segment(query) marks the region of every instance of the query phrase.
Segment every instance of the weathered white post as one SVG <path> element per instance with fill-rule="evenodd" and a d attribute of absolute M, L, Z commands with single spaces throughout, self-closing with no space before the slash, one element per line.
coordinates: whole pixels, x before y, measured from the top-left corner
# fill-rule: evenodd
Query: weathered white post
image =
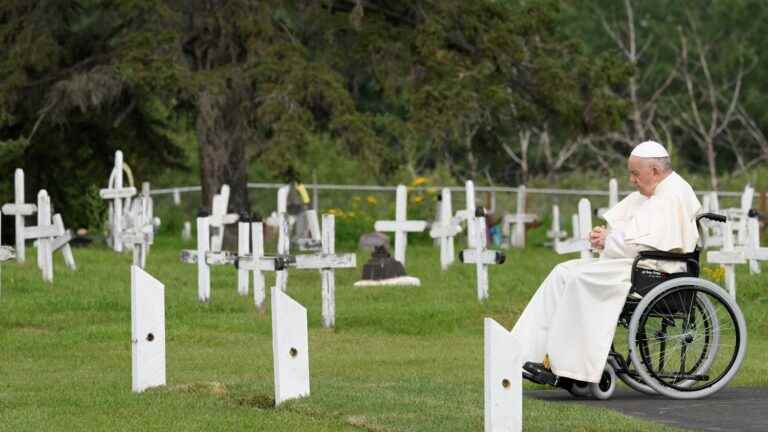
<path fill-rule="evenodd" d="M 173 202 L 175 206 L 179 206 L 181 203 L 181 198 L 179 189 L 175 188 L 173 190 Z"/>
<path fill-rule="evenodd" d="M 185 221 L 183 225 L 182 234 L 182 240 L 187 240 L 191 239 L 191 224 L 189 221 Z"/>
<path fill-rule="evenodd" d="M 290 190 L 290 185 L 285 185 L 278 188 L 277 193 L 277 213 L 287 213 L 287 207 L 288 197 Z"/>
<path fill-rule="evenodd" d="M 467 220 L 467 247 L 471 249 L 477 246 L 474 243 L 476 236 L 474 230 L 474 226 L 470 222 L 474 216 L 476 209 L 476 201 L 474 184 L 472 180 L 467 180 L 465 183 L 465 209 L 460 213 L 463 213 L 463 220 Z"/>
<path fill-rule="evenodd" d="M 522 430 L 522 364 L 517 347 L 517 342 L 505 328 L 491 318 L 485 318 L 484 323 L 484 428 L 485 432 L 518 432 Z"/>
<path fill-rule="evenodd" d="M 278 406 L 287 400 L 304 397 L 310 395 L 309 370 L 309 355 L 307 319 L 307 312 L 305 308 L 276 287 L 272 287 L 271 294 L 273 356 L 275 387 L 275 405 Z"/>
<path fill-rule="evenodd" d="M 198 299 L 202 302 L 207 302 L 210 298 L 210 270 L 207 263 L 206 256 L 210 248 L 210 241 L 209 230 L 210 222 L 208 217 L 197 218 L 197 256 L 198 278 Z"/>
<path fill-rule="evenodd" d="M 487 250 L 486 226 L 484 214 L 481 207 L 478 207 L 476 216 L 469 221 L 470 224 L 474 224 L 474 232 L 476 236 L 474 243 L 476 247 L 463 250 L 460 254 L 460 260 L 466 264 L 475 264 L 476 268 L 476 280 L 478 300 L 483 301 L 489 297 L 488 265 L 498 264 L 502 264 L 506 258 L 502 251 Z"/>
<path fill-rule="evenodd" d="M 618 181 L 614 178 L 609 179 L 609 199 L 608 206 L 603 208 L 598 208 L 598 217 L 602 218 L 604 213 L 615 206 L 618 202 Z"/>
<path fill-rule="evenodd" d="M 451 192 L 449 188 L 443 188 L 441 192 L 441 197 L 438 221 L 430 228 L 430 235 L 432 238 L 439 239 L 440 247 L 441 270 L 446 270 L 454 260 L 454 236 L 461 232 L 461 228 L 458 222 L 454 221 L 452 209 L 452 205 Z"/>
<path fill-rule="evenodd" d="M 250 236 L 250 230 L 251 224 L 249 220 L 240 218 L 238 224 L 238 255 L 241 256 L 249 255 L 251 253 Z M 249 289 L 249 274 L 248 270 L 239 267 L 237 271 L 238 287 L 238 293 L 243 296 L 248 295 Z"/>
<path fill-rule="evenodd" d="M 725 284 L 726 288 L 734 299 L 736 298 L 735 264 L 742 264 L 746 262 L 746 258 L 744 252 L 740 250 L 735 250 L 734 246 L 733 231 L 731 221 L 729 218 L 724 224 L 723 235 L 723 246 L 721 251 L 709 251 L 707 254 L 707 262 L 720 264 L 725 270 Z"/>
<path fill-rule="evenodd" d="M 281 212 L 278 215 L 278 230 L 277 255 L 286 259 L 290 254 L 290 239 L 288 219 L 287 213 Z M 287 292 L 288 268 L 284 268 L 276 271 L 275 284 L 282 292 Z"/>
<path fill-rule="evenodd" d="M 33 215 L 37 210 L 35 204 L 25 204 L 25 190 L 24 171 L 19 168 L 15 170 L 14 181 L 14 204 L 6 204 L 2 206 L 2 213 L 9 215 L 13 215 L 15 220 L 15 236 L 16 256 L 17 262 L 21 263 L 25 262 L 25 238 L 24 234 L 25 226 L 25 221 L 24 217 Z"/>
<path fill-rule="evenodd" d="M 407 191 L 405 185 L 398 185 L 396 192 L 396 217 L 394 221 L 375 221 L 374 230 L 381 232 L 395 232 L 395 251 L 394 258 L 405 266 L 406 264 L 406 256 L 407 232 L 422 232 L 426 227 L 426 221 L 416 220 L 411 221 L 407 219 Z"/>
<path fill-rule="evenodd" d="M 51 243 L 51 239 L 58 236 L 62 236 L 65 232 L 57 230 L 56 226 L 52 224 L 51 215 L 50 198 L 45 190 L 40 190 L 38 194 L 37 213 L 37 226 L 24 228 L 25 238 L 38 240 L 38 265 L 42 271 L 43 280 L 49 282 L 53 282 L 53 267 Z"/>
<path fill-rule="evenodd" d="M 248 271 L 254 273 L 254 302 L 257 308 L 261 310 L 264 306 L 265 294 L 265 281 L 263 271 L 271 271 L 276 272 L 286 269 L 290 258 L 286 256 L 266 257 L 264 254 L 263 233 L 263 224 L 260 222 L 253 222 L 250 227 L 251 239 L 253 246 L 250 254 L 242 255 L 238 256 L 235 262 L 236 268 Z"/>
<path fill-rule="evenodd" d="M 573 223 L 574 238 L 558 243 L 556 251 L 559 254 L 564 254 L 580 252 L 582 259 L 589 259 L 593 258 L 591 247 L 589 240 L 589 233 L 592 227 L 591 212 L 591 206 L 589 200 L 582 198 L 579 202 L 578 208 L 579 208 L 578 216 L 574 218 Z"/>
<path fill-rule="evenodd" d="M 51 248 L 52 254 L 61 248 L 65 263 L 71 270 L 76 270 L 76 265 L 73 253 L 69 244 L 72 238 L 71 230 L 65 229 L 62 217 L 58 213 L 53 215 L 52 221 L 57 232 L 62 232 L 63 234 L 52 239 Z"/>
<path fill-rule="evenodd" d="M 768 248 L 760 247 L 760 230 L 759 221 L 757 215 L 750 212 L 747 224 L 747 240 L 746 245 L 737 249 L 743 250 L 746 258 L 749 264 L 750 274 L 761 274 L 761 266 L 760 261 L 768 260 Z"/>
<path fill-rule="evenodd" d="M 139 393 L 150 387 L 166 385 L 165 323 L 165 306 L 164 285 L 134 264 L 131 268 L 131 298 L 132 338 L 132 391 Z"/>
<path fill-rule="evenodd" d="M 740 211 L 738 211 L 738 218 L 735 219 L 737 224 L 736 229 L 737 233 L 736 244 L 741 245 L 745 245 L 747 241 L 747 220 L 749 219 L 748 214 L 751 208 L 754 196 L 754 188 L 749 184 L 747 184 L 741 196 L 740 205 Z"/>

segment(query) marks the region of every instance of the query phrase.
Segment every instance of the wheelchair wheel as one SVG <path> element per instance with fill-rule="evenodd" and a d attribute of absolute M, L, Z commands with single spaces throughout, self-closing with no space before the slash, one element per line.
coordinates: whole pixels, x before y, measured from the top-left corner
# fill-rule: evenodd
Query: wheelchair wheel
<path fill-rule="evenodd" d="M 607 400 L 612 396 L 615 390 L 617 377 L 613 368 L 610 364 L 606 364 L 599 383 L 589 383 L 588 386 L 589 391 L 593 397 L 599 400 Z"/>
<path fill-rule="evenodd" d="M 586 383 L 579 381 L 571 383 L 573 384 L 568 388 L 568 392 L 572 395 L 580 398 L 589 397 L 591 394 L 589 386 L 590 386 L 590 383 Z"/>
<path fill-rule="evenodd" d="M 747 343 L 746 326 L 743 316 L 738 306 L 723 289 L 711 282 L 697 278 L 676 278 L 661 284 L 648 293 L 638 305 L 631 318 L 628 335 L 631 360 L 644 384 L 661 394 L 674 399 L 694 399 L 708 396 L 722 389 L 736 374 L 744 358 Z"/>

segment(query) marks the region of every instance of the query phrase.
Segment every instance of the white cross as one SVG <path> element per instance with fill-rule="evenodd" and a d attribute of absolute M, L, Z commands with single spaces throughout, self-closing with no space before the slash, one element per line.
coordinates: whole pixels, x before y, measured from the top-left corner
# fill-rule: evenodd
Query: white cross
<path fill-rule="evenodd" d="M 560 228 L 560 214 L 558 205 L 553 205 L 552 216 L 552 222 L 551 229 L 547 233 L 548 238 L 553 239 L 553 247 L 556 252 L 562 239 L 568 236 L 566 232 Z"/>
<path fill-rule="evenodd" d="M 463 230 L 457 221 L 453 217 L 451 192 L 449 188 L 443 188 L 441 192 L 441 197 L 439 215 L 438 221 L 431 226 L 430 233 L 431 238 L 439 239 L 440 245 L 440 251 L 441 269 L 446 270 L 454 260 L 454 236 Z"/>
<path fill-rule="evenodd" d="M 239 216 L 236 214 L 227 214 L 230 191 L 229 185 L 223 184 L 219 194 L 214 195 L 212 202 L 212 212 L 209 221 L 213 233 L 211 237 L 211 251 L 222 251 L 222 246 L 225 226 L 237 222 Z"/>
<path fill-rule="evenodd" d="M 277 217 L 278 221 L 278 230 L 277 255 L 280 256 L 287 257 L 290 253 L 290 239 L 288 219 L 286 213 L 280 212 Z M 282 292 L 287 292 L 287 286 L 288 274 L 287 267 L 276 271 L 275 284 Z"/>
<path fill-rule="evenodd" d="M 71 230 L 65 229 L 62 217 L 59 213 L 53 215 L 52 221 L 58 232 L 63 232 L 63 234 L 52 239 L 51 248 L 51 254 L 61 249 L 65 264 L 72 270 L 76 270 L 76 265 L 73 253 L 69 244 L 72 238 Z"/>
<path fill-rule="evenodd" d="M 151 197 L 149 191 L 149 183 L 145 182 L 142 187 L 142 194 L 140 199 L 134 200 L 131 204 L 131 210 L 126 220 L 126 225 L 120 235 L 123 244 L 128 246 L 133 252 L 133 264 L 143 269 L 146 265 L 146 258 L 149 252 L 150 245 L 153 243 L 155 227 L 159 225 L 159 219 L 153 218 L 153 206 Z"/>
<path fill-rule="evenodd" d="M 754 195 L 754 189 L 751 185 L 747 184 L 741 196 L 740 203 L 740 208 L 736 209 L 728 209 L 727 214 L 728 216 L 736 221 L 736 234 L 737 232 L 736 244 L 741 245 L 745 245 L 747 241 L 747 222 L 749 210 L 751 209 Z"/>
<path fill-rule="evenodd" d="M 407 232 L 422 232 L 426 227 L 426 221 L 416 220 L 411 221 L 407 220 L 407 191 L 405 185 L 398 185 L 396 191 L 396 217 L 394 221 L 376 221 L 374 227 L 377 232 L 395 232 L 395 259 L 405 266 L 406 264 L 406 256 Z"/>
<path fill-rule="evenodd" d="M 107 200 L 111 200 L 109 207 L 110 221 L 109 225 L 112 241 L 112 245 L 115 251 L 122 252 L 123 248 L 121 236 L 123 229 L 123 218 L 124 206 L 128 207 L 131 198 L 137 193 L 136 189 L 133 185 L 133 179 L 128 165 L 123 163 L 123 153 L 118 149 L 115 153 L 115 164 L 110 175 L 107 188 L 100 190 L 100 198 Z M 124 171 L 128 173 L 129 187 L 123 187 L 123 175 Z"/>
<path fill-rule="evenodd" d="M 722 228 L 720 224 L 706 219 L 702 220 L 703 230 L 703 243 L 705 248 L 720 246 L 723 244 Z M 702 201 L 702 208 L 700 213 L 709 213 L 722 214 L 719 207 L 719 202 L 717 192 L 713 191 L 704 195 Z"/>
<path fill-rule="evenodd" d="M 257 308 L 261 310 L 264 306 L 265 294 L 265 281 L 263 272 L 268 271 L 277 272 L 286 269 L 291 260 L 291 257 L 285 256 L 276 256 L 268 257 L 264 255 L 263 227 L 263 223 L 259 222 L 251 222 L 249 230 L 251 237 L 252 248 L 250 252 L 238 256 L 235 264 L 238 270 L 243 270 L 254 273 L 254 302 Z"/>
<path fill-rule="evenodd" d="M 605 212 L 614 207 L 618 202 L 618 181 L 614 178 L 609 179 L 609 200 L 608 207 L 604 208 L 599 208 L 597 215 L 602 218 Z"/>
<path fill-rule="evenodd" d="M 476 264 L 476 279 L 478 300 L 482 301 L 488 298 L 489 294 L 488 269 L 488 265 L 503 263 L 505 259 L 504 252 L 486 249 L 487 241 L 485 229 L 486 223 L 482 208 L 478 208 L 478 216 L 473 217 L 469 223 L 474 225 L 474 232 L 476 237 L 473 243 L 476 247 L 463 250 L 460 254 L 460 259 L 464 264 Z"/>
<path fill-rule="evenodd" d="M 723 246 L 721 251 L 709 251 L 707 254 L 707 262 L 720 264 L 725 270 L 725 282 L 726 288 L 734 299 L 736 298 L 735 264 L 741 264 L 746 263 L 746 257 L 744 251 L 740 250 L 735 250 L 734 245 L 733 232 L 731 220 L 729 218 L 725 223 L 725 227 L 723 231 Z"/>
<path fill-rule="evenodd" d="M 37 226 L 27 227 L 23 230 L 25 239 L 38 239 L 38 265 L 42 271 L 43 280 L 49 282 L 53 282 L 53 267 L 51 242 L 54 237 L 64 236 L 64 230 L 52 223 L 51 217 L 50 198 L 45 190 L 40 190 L 38 194 L 37 215 Z"/>
<path fill-rule="evenodd" d="M 578 218 L 573 218 L 573 237 L 563 242 L 558 243 L 556 250 L 557 254 L 564 254 L 580 252 L 582 259 L 588 259 L 593 257 L 589 240 L 589 233 L 592 226 L 591 213 L 591 206 L 589 200 L 583 198 L 579 200 L 578 209 Z"/>
<path fill-rule="evenodd" d="M 356 265 L 356 254 L 335 254 L 335 219 L 333 215 L 323 214 L 322 241 L 322 253 L 318 254 L 295 255 L 295 267 L 298 269 L 319 269 L 321 274 L 322 294 L 322 307 L 323 327 L 330 328 L 335 325 L 335 280 L 334 269 L 339 268 L 354 268 Z"/>
<path fill-rule="evenodd" d="M 747 224 L 747 238 L 745 246 L 736 247 L 735 249 L 743 251 L 749 264 L 750 274 L 760 274 L 761 270 L 760 261 L 764 261 L 768 260 L 768 248 L 760 247 L 760 230 L 758 217 L 754 216 L 755 217 L 748 217 Z"/>
<path fill-rule="evenodd" d="M 2 213 L 9 215 L 13 215 L 15 219 L 15 232 L 16 254 L 17 262 L 21 263 L 25 262 L 25 240 L 24 236 L 25 224 L 24 216 L 31 216 L 37 211 L 37 207 L 33 204 L 25 204 L 25 199 L 24 172 L 20 168 L 15 170 L 14 183 L 14 204 L 4 204 L 2 207 Z"/>
<path fill-rule="evenodd" d="M 468 222 L 474 217 L 476 209 L 476 205 L 474 184 L 472 180 L 467 180 L 465 183 L 465 208 L 458 211 L 454 217 L 453 223 L 457 224 L 463 221 L 467 221 L 467 248 L 474 248 L 475 246 L 473 243 L 476 237 L 474 233 L 474 227 Z"/>
<path fill-rule="evenodd" d="M 300 251 L 310 250 L 316 250 L 322 241 L 320 228 L 317 211 L 313 209 L 306 209 L 298 216 L 304 218 L 305 224 L 307 231 L 303 233 L 298 233 L 299 238 L 295 239 Z M 307 237 L 303 238 L 300 236 L 306 236 L 308 233 Z"/>
<path fill-rule="evenodd" d="M 530 214 L 526 213 L 526 187 L 522 185 L 518 187 L 516 215 L 505 214 L 503 218 L 502 229 L 504 236 L 510 239 L 510 246 L 517 248 L 525 248 L 525 224 L 529 224 L 534 222 L 538 219 L 536 214 Z M 514 225 L 514 231 L 510 232 L 510 225 Z"/>
<path fill-rule="evenodd" d="M 522 430 L 522 376 L 521 372 L 523 361 L 520 357 L 519 344 L 509 331 L 491 318 L 485 318 L 484 323 L 484 428 L 485 432 L 503 431 L 508 432 L 518 432 Z"/>

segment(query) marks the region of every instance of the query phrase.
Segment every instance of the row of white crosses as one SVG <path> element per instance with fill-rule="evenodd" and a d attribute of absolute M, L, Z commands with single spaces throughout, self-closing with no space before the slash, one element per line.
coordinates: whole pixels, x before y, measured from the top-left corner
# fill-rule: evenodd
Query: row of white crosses
<path fill-rule="evenodd" d="M 132 353 L 132 392 L 140 393 L 149 388 L 166 385 L 165 290 L 164 285 L 134 264 L 131 268 L 131 331 Z M 309 351 L 307 317 L 307 311 L 304 307 L 273 286 L 271 311 L 272 319 L 273 361 L 275 387 L 275 401 L 277 406 L 290 399 L 309 396 Z"/>
<path fill-rule="evenodd" d="M 16 258 L 19 263 L 25 262 L 25 240 L 37 240 L 38 249 L 37 258 L 37 263 L 42 272 L 43 280 L 47 282 L 53 282 L 53 253 L 61 249 L 66 265 L 74 271 L 77 267 L 69 243 L 72 237 L 70 230 L 65 229 L 61 214 L 54 214 L 47 191 L 39 190 L 37 197 L 37 205 L 24 203 L 24 174 L 22 169 L 16 169 L 14 183 L 14 203 L 3 205 L 2 209 L 3 213 L 15 216 L 16 228 Z M 37 225 L 26 227 L 24 217 L 37 213 Z"/>

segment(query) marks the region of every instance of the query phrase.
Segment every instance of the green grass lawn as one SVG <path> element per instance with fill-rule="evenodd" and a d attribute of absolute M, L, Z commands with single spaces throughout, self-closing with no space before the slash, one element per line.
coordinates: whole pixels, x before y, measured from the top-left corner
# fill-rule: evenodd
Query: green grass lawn
<path fill-rule="evenodd" d="M 208 304 L 197 303 L 196 266 L 179 263 L 179 249 L 194 246 L 161 236 L 150 253 L 147 270 L 166 285 L 167 386 L 134 395 L 131 390 L 130 297 L 130 254 L 120 255 L 101 247 L 74 250 L 79 269 L 71 273 L 57 255 L 54 285 L 43 284 L 32 254 L 25 265 L 3 263 L 0 302 L 0 430 L 165 430 L 356 431 L 481 431 L 483 418 L 483 317 L 489 316 L 510 328 L 541 280 L 561 257 L 542 247 L 529 247 L 525 252 L 509 251 L 507 262 L 490 270 L 490 300 L 481 305 L 476 299 L 473 267 L 458 264 L 441 273 L 438 249 L 425 244 L 408 247 L 408 273 L 422 279 L 422 287 L 353 288 L 360 270 L 337 271 L 336 329 L 322 329 L 319 272 L 291 270 L 288 293 L 309 309 L 311 397 L 274 408 L 270 311 L 258 312 L 251 297 L 239 297 L 233 267 L 212 269 L 212 301 Z M 524 428 L 531 431 L 565 430 L 602 431 L 673 430 L 608 411 L 578 404 L 554 404 L 538 400 L 524 399 Z M 768 275 L 750 276 L 741 268 L 738 277 L 739 299 L 749 324 L 749 351 L 744 365 L 732 386 L 768 385 L 768 320 Z M 367 260 L 369 254 L 358 254 L 358 268 Z"/>

